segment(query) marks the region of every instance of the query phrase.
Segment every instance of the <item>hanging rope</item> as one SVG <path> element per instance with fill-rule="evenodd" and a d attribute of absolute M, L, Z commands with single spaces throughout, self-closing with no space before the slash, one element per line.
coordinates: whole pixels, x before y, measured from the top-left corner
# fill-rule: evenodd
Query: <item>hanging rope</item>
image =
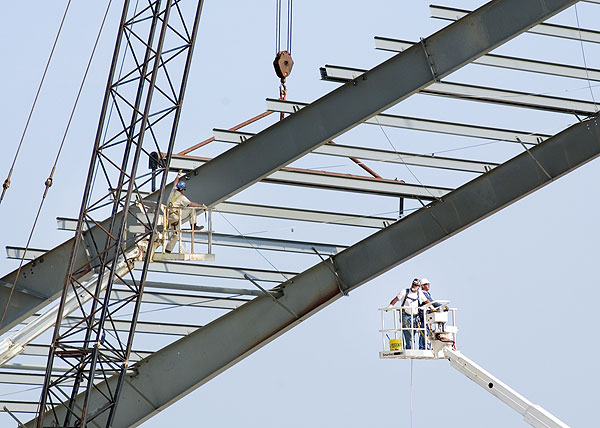
<path fill-rule="evenodd" d="M 411 372 L 410 373 L 410 392 L 409 390 L 410 395 L 409 400 L 410 398 L 410 427 L 413 428 L 413 377 L 413 359 L 411 359 L 410 362 L 411 363 L 410 368 Z"/>
<path fill-rule="evenodd" d="M 50 173 L 45 183 L 45 188 L 24 250 L 20 260 L 19 266 L 14 280 L 4 309 L 0 321 L 0 327 L 2 326 L 21 271 L 28 250 L 42 209 L 50 188 L 53 183 L 53 177 L 71 124 L 81 94 L 93 59 L 95 54 L 100 37 L 105 24 L 108 13 L 113 0 L 109 0 L 103 18 L 101 25 L 99 30 L 81 83 L 66 127 Z"/>
<path fill-rule="evenodd" d="M 55 39 L 39 85 L 32 105 L 23 131 L 10 169 L 8 175 L 3 184 L 2 194 L 0 196 L 0 205 L 11 183 L 11 177 L 27 131 L 31 119 L 48 70 L 60 35 L 72 0 L 69 0 L 64 13 Z"/>
<path fill-rule="evenodd" d="M 276 12 L 275 47 L 276 53 L 273 65 L 275 69 L 276 75 L 280 78 L 279 95 L 280 100 L 286 100 L 287 94 L 287 89 L 285 84 L 286 78 L 290 75 L 294 63 L 291 56 L 292 42 L 292 9 L 293 7 L 292 0 L 288 0 L 287 5 L 286 47 L 286 50 L 281 50 L 281 17 L 282 13 L 281 0 L 276 0 Z M 285 117 L 283 111 L 280 115 L 280 121 Z"/>

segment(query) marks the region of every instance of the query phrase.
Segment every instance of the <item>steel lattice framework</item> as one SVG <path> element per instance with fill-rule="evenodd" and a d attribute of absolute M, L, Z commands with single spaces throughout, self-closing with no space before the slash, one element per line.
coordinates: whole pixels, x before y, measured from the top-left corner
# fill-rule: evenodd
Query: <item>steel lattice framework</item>
<path fill-rule="evenodd" d="M 135 221 L 144 225 L 143 232 L 132 236 L 128 231 L 128 224 L 134 216 L 131 206 L 139 197 L 141 188 L 149 182 L 147 177 L 137 177 L 140 159 L 150 160 L 152 152 L 166 153 L 165 162 L 160 162 L 157 172 L 161 182 L 154 207 L 158 207 L 165 189 L 168 172 L 160 167 L 168 164 L 173 148 L 203 1 L 193 0 L 157 0 L 138 3 L 125 1 L 102 109 L 73 246 L 62 293 L 38 413 L 37 426 L 83 427 L 102 416 L 102 425 L 111 426 L 128 366 L 151 251 L 141 251 L 138 244 L 153 241 L 156 231 L 158 215 L 144 207 L 136 212 Z M 143 272 L 137 280 L 130 273 L 134 256 L 144 261 Z M 114 281 L 126 281 L 129 292 L 119 298 L 113 290 Z M 115 386 L 102 387 L 97 383 L 114 375 L 119 379 Z M 53 375 L 53 369 L 61 360 L 70 369 L 58 376 Z M 130 327 L 124 331 L 117 328 L 115 318 L 131 320 Z M 67 322 L 66 316 L 71 312 L 78 317 L 77 323 Z M 89 262 L 81 264 L 81 250 L 86 250 Z M 84 402 L 75 404 L 77 394 L 84 394 Z M 89 403 L 95 403 L 93 410 L 88 411 Z M 64 416 L 58 417 L 58 407 Z"/>

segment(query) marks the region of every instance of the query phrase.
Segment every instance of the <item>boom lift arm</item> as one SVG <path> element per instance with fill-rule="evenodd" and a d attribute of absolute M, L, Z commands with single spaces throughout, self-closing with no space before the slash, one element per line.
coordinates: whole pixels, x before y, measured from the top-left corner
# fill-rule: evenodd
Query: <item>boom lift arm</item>
<path fill-rule="evenodd" d="M 508 386 L 459 352 L 446 345 L 443 349 L 444 355 L 450 362 L 451 366 L 466 376 L 506 404 L 525 418 L 523 420 L 535 428 L 570 428 L 568 426 L 553 415 L 538 405 L 534 404 Z"/>

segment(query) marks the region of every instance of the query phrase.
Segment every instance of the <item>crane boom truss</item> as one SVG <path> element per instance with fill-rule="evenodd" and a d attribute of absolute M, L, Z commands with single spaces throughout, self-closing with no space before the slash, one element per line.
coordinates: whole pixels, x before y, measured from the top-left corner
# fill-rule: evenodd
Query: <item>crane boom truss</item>
<path fill-rule="evenodd" d="M 102 414 L 105 426 L 110 426 L 114 417 L 124 377 L 128 367 L 152 246 L 157 228 L 158 212 L 167 180 L 168 165 L 172 153 L 202 7 L 202 0 L 150 0 L 138 8 L 140 3 L 125 0 L 88 174 L 79 218 L 61 298 L 38 411 L 37 426 L 84 427 Z M 127 226 L 133 216 L 132 202 L 141 200 L 140 191 L 151 180 L 137 176 L 139 161 L 147 155 L 149 161 L 152 152 L 166 153 L 152 179 L 161 176 L 161 183 L 153 209 L 143 206 L 135 215 L 135 220 L 144 226 L 144 233 L 128 236 Z M 142 272 L 137 279 L 132 276 L 131 250 L 140 245 L 140 258 L 144 260 Z M 75 310 L 78 322 L 66 322 L 65 302 L 74 296 L 80 303 Z M 124 281 L 127 272 L 130 277 L 127 283 L 130 292 L 118 297 L 112 288 L 116 281 Z M 117 385 L 104 389 L 95 379 L 105 379 L 113 375 L 118 377 Z M 116 328 L 115 317 L 131 320 L 130 328 L 123 332 Z M 104 403 L 90 413 L 87 408 L 92 395 Z M 57 375 L 52 369 L 61 363 L 71 369 Z M 83 248 L 89 260 L 82 266 L 78 256 Z M 97 226 L 93 234 L 84 226 L 91 223 Z M 83 403 L 75 403 L 79 393 L 85 396 Z M 144 251 L 143 243 L 147 244 L 149 251 Z M 58 418 L 58 407 L 64 414 Z"/>

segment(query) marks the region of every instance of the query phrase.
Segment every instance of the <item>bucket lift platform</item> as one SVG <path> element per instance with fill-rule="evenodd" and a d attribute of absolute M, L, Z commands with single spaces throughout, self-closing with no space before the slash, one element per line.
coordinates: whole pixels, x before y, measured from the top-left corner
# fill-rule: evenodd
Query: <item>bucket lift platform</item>
<path fill-rule="evenodd" d="M 410 307 L 390 308 L 380 309 L 382 326 L 381 330 L 383 350 L 379 354 L 381 359 L 447 359 L 454 368 L 523 416 L 525 422 L 535 428 L 569 428 L 569 426 L 541 407 L 529 401 L 493 375 L 456 350 L 456 339 L 457 329 L 455 323 L 455 315 L 456 309 L 448 307 L 449 301 L 433 301 L 419 308 L 416 314 L 411 313 L 416 309 Z"/>
<path fill-rule="evenodd" d="M 418 308 L 418 313 L 410 314 L 414 309 L 410 307 L 386 308 L 380 309 L 381 317 L 382 350 L 379 354 L 380 358 L 411 359 L 440 359 L 445 358 L 442 350 L 445 345 L 455 346 L 457 330 L 455 323 L 455 316 L 456 308 L 449 308 L 449 301 L 437 300 Z"/>

